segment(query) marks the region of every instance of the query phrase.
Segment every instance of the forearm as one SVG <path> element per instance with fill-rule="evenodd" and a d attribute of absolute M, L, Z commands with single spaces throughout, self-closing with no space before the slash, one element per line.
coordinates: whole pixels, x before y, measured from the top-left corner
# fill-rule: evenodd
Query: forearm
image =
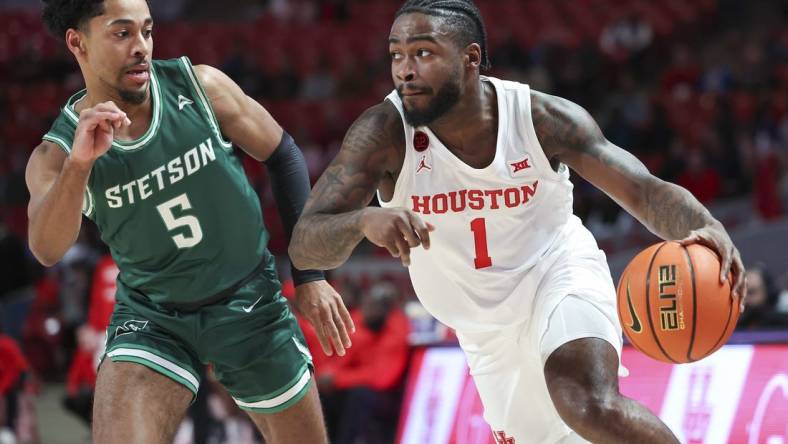
<path fill-rule="evenodd" d="M 655 178 L 646 189 L 643 208 L 640 215 L 636 215 L 649 230 L 661 238 L 668 240 L 677 240 L 685 238 L 693 231 L 709 225 L 715 225 L 720 224 L 703 205 L 687 190 L 675 184 L 660 180 Z"/>
<path fill-rule="evenodd" d="M 295 227 L 289 249 L 289 255 L 295 266 L 300 269 L 316 269 L 325 270 L 337 268 L 349 258 L 353 250 L 364 237 L 361 227 L 361 219 L 365 209 L 338 214 L 325 214 L 321 213 L 306 215 L 301 218 Z"/>
<path fill-rule="evenodd" d="M 90 169 L 66 161 L 60 174 L 51 188 L 36 206 L 30 210 L 29 233 L 29 242 L 31 250 L 35 256 L 43 265 L 51 266 L 61 259 L 76 240 L 81 226 L 81 217 L 84 195 L 90 173 Z"/>
<path fill-rule="evenodd" d="M 272 189 L 277 206 L 288 240 L 292 240 L 292 232 L 298 220 L 302 213 L 310 191 L 310 185 L 308 169 L 304 157 L 291 136 L 283 131 L 279 145 L 265 162 L 268 167 Z M 295 285 L 299 285 L 325 279 L 324 273 L 316 270 L 299 268 L 292 266 L 292 274 Z"/>

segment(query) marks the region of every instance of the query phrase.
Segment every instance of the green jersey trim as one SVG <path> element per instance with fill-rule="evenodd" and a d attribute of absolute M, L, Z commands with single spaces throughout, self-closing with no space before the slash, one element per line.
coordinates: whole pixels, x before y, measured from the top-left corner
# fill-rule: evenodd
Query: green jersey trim
<path fill-rule="evenodd" d="M 153 109 L 153 117 L 151 123 L 143 136 L 135 140 L 131 141 L 113 140 L 112 147 L 123 151 L 133 151 L 144 147 L 157 133 L 162 119 L 162 102 L 161 93 L 155 69 L 151 64 L 151 97 Z M 63 109 L 66 115 L 74 124 L 78 125 L 79 121 L 78 115 L 74 109 L 75 104 L 84 97 L 87 90 L 83 89 L 72 96 Z"/>
<path fill-rule="evenodd" d="M 64 140 L 60 138 L 47 133 L 42 138 L 42 139 L 56 144 L 67 153 L 71 153 L 71 148 L 69 144 Z"/>
<path fill-rule="evenodd" d="M 233 145 L 232 142 L 226 140 L 221 132 L 219 124 L 213 109 L 201 84 L 198 80 L 194 71 L 193 66 L 188 58 L 184 56 L 180 58 L 181 65 L 187 77 L 189 78 L 203 108 L 209 117 L 209 123 L 222 147 L 227 150 L 231 150 Z"/>
<path fill-rule="evenodd" d="M 134 348 L 115 348 L 106 354 L 114 361 L 123 360 L 147 364 L 151 363 L 164 374 L 173 378 L 190 388 L 193 392 L 197 392 L 200 384 L 198 380 L 192 373 L 175 363 L 155 354 L 145 350 Z"/>
<path fill-rule="evenodd" d="M 295 380 L 284 387 L 279 395 L 266 399 L 262 399 L 258 401 L 244 401 L 235 397 L 234 399 L 239 408 L 256 411 L 276 411 L 281 410 L 286 406 L 290 405 L 304 395 L 308 387 L 311 380 L 311 373 L 305 364 L 300 370 L 298 375 Z"/>
<path fill-rule="evenodd" d="M 92 219 L 95 209 L 95 200 L 89 187 L 86 187 L 83 199 L 82 212 L 84 215 Z M 69 144 L 61 138 L 49 134 L 45 134 L 42 139 L 56 144 L 68 154 L 71 152 Z"/>
<path fill-rule="evenodd" d="M 84 199 L 82 213 L 87 217 L 93 219 L 95 208 L 95 201 L 92 193 L 89 187 L 86 187 Z"/>

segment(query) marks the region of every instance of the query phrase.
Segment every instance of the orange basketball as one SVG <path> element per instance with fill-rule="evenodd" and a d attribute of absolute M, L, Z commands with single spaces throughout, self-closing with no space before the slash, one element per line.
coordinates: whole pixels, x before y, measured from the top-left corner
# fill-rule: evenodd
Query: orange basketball
<path fill-rule="evenodd" d="M 739 316 L 739 303 L 731 299 L 731 288 L 728 280 L 721 284 L 719 278 L 721 262 L 715 252 L 705 246 L 694 244 L 685 247 L 676 242 L 661 242 L 642 251 L 628 264 L 619 281 L 617 292 L 618 300 L 618 313 L 625 335 L 636 348 L 650 357 L 664 362 L 679 363 L 693 362 L 710 355 L 725 343 L 733 331 Z"/>

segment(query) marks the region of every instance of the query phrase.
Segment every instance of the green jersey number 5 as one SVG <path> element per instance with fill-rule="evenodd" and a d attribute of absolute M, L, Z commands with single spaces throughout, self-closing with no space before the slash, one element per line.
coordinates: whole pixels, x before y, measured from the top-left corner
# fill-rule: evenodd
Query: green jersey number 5
<path fill-rule="evenodd" d="M 183 227 L 188 227 L 191 233 L 189 236 L 180 233 L 171 237 L 178 248 L 182 249 L 194 247 L 195 245 L 199 244 L 203 237 L 203 232 L 198 219 L 192 215 L 182 215 L 178 217 L 174 214 L 173 210 L 180 207 L 179 214 L 192 208 L 188 196 L 184 193 L 157 206 L 157 208 L 168 230 L 171 231 Z"/>

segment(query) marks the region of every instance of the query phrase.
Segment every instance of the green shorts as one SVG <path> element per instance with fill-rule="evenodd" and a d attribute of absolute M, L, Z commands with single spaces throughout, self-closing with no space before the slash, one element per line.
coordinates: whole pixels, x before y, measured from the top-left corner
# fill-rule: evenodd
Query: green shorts
<path fill-rule="evenodd" d="M 156 304 L 142 294 L 119 284 L 116 304 L 107 333 L 107 343 L 105 355 L 115 362 L 134 362 L 148 367 L 184 385 L 196 395 L 200 382 L 201 367 L 210 363 L 216 377 L 243 410 L 271 413 L 283 410 L 300 400 L 308 391 L 311 378 L 312 360 L 301 331 L 280 290 L 280 284 L 272 267 L 264 267 L 228 297 L 217 303 L 186 312 Z"/>

